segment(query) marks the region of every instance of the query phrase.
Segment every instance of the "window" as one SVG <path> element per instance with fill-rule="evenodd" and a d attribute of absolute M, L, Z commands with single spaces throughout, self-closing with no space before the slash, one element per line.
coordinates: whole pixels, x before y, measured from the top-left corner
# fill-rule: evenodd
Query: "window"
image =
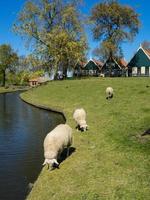
<path fill-rule="evenodd" d="M 133 67 L 132 70 L 132 75 L 137 75 L 137 67 Z"/>
<path fill-rule="evenodd" d="M 143 65 L 141 68 L 141 75 L 145 75 L 145 67 Z"/>
<path fill-rule="evenodd" d="M 89 70 L 89 75 L 93 75 L 93 70 Z"/>

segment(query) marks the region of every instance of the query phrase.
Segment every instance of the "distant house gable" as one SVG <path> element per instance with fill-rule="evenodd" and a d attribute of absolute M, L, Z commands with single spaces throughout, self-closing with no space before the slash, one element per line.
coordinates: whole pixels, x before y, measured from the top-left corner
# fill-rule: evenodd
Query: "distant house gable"
<path fill-rule="evenodd" d="M 86 62 L 78 62 L 75 67 L 74 70 L 74 75 L 77 76 L 98 76 L 100 73 L 101 68 L 103 64 L 102 62 L 94 59 L 90 59 L 89 61 L 85 63 Z"/>
<path fill-rule="evenodd" d="M 102 70 L 102 74 L 104 74 L 106 76 L 120 76 L 125 75 L 124 73 L 126 72 L 122 70 L 126 70 L 127 66 L 127 64 L 125 60 L 124 59 L 120 59 L 118 60 L 113 57 L 109 57 L 106 61 L 102 67 L 101 72 Z"/>
<path fill-rule="evenodd" d="M 83 75 L 98 76 L 100 73 L 103 63 L 100 61 L 94 59 L 90 59 L 84 66 L 83 71 Z"/>
<path fill-rule="evenodd" d="M 78 61 L 80 62 L 77 62 L 76 66 L 75 64 L 74 72 L 74 76 L 78 76 L 77 77 L 82 75 L 82 71 L 86 63 L 84 62 Z"/>
<path fill-rule="evenodd" d="M 105 63 L 103 63 L 100 61 L 93 58 L 94 59 L 92 59 L 95 64 L 99 67 L 100 70 L 104 64 Z"/>
<path fill-rule="evenodd" d="M 103 69 L 109 65 L 111 64 L 115 67 L 121 69 L 121 67 L 116 60 L 117 59 L 112 58 L 114 57 L 109 57 L 104 64 L 102 68 Z"/>
<path fill-rule="evenodd" d="M 129 63 L 128 64 L 128 75 L 131 76 L 150 76 L 150 49 L 145 49 L 141 46 L 140 46 L 136 53 L 134 55 L 131 59 Z"/>
<path fill-rule="evenodd" d="M 93 59 L 89 60 L 86 64 L 85 63 L 84 70 L 99 70 L 99 66 L 98 65 L 95 61 L 96 60 L 91 60 Z"/>
<path fill-rule="evenodd" d="M 140 47 L 131 59 L 129 63 L 128 62 L 128 66 L 129 68 L 134 67 L 143 67 L 141 66 L 149 67 L 150 65 L 150 50 L 146 50 L 142 47 L 140 45 Z"/>

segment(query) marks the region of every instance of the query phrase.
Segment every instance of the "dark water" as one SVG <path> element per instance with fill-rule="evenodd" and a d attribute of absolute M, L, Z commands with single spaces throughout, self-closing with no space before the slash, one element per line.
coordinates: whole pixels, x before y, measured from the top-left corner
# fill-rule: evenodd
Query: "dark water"
<path fill-rule="evenodd" d="M 24 200 L 28 190 L 28 184 L 34 182 L 40 172 L 44 160 L 43 155 L 43 140 L 46 134 L 58 124 L 65 122 L 62 115 L 36 108 L 25 103 L 19 98 L 19 93 L 9 93 L 7 94 L 1 94 L 0 97 L 0 200 Z"/>

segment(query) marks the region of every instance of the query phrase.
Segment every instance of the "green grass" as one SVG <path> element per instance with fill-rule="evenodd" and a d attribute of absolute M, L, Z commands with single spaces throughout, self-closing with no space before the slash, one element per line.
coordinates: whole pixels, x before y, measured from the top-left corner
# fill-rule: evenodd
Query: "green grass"
<path fill-rule="evenodd" d="M 0 87 L 0 93 L 5 93 L 13 91 L 12 89 L 3 87 Z"/>
<path fill-rule="evenodd" d="M 25 90 L 29 89 L 29 87 L 17 86 L 11 86 L 9 87 L 0 87 L 0 94 L 3 93 L 7 93 L 14 92 L 20 90 Z"/>
<path fill-rule="evenodd" d="M 32 192 L 28 195 L 28 200 L 116 200 L 149 200 L 150 196 L 150 136 L 141 137 L 140 134 L 145 130 L 150 128 L 150 87 L 146 87 L 150 82 L 150 78 L 94 78 L 92 79 L 60 81 L 50 82 L 48 85 L 39 87 L 22 94 L 22 98 L 32 103 L 47 106 L 64 112 L 67 119 L 67 123 L 73 128 L 74 140 L 73 147 L 77 148 L 73 154 L 60 164 L 60 170 L 49 171 L 44 167 L 35 183 Z M 72 118 L 73 110 L 79 107 L 84 107 L 87 113 L 87 122 L 90 130 L 85 133 L 80 133 L 75 130 L 75 123 Z M 105 98 L 105 90 L 108 85 L 114 87 L 114 98 L 108 102 Z"/>

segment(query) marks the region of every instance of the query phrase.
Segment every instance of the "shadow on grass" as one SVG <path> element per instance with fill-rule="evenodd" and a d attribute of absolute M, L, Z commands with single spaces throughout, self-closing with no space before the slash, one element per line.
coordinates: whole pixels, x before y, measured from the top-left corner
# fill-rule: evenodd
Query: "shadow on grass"
<path fill-rule="evenodd" d="M 67 159 L 67 148 L 65 148 L 63 152 L 61 154 L 60 158 L 58 160 L 59 163 L 61 163 L 65 160 Z M 69 153 L 68 157 L 72 155 L 72 153 L 74 153 L 76 149 L 77 148 L 71 147 L 69 149 Z"/>

